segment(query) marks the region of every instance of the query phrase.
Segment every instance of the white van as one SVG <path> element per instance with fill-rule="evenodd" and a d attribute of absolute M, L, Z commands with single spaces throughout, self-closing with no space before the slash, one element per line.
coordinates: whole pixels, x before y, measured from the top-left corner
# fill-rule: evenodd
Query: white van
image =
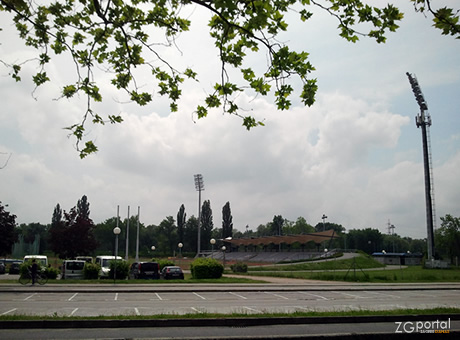
<path fill-rule="evenodd" d="M 48 261 L 47 256 L 41 255 L 28 255 L 24 256 L 24 263 L 30 260 L 34 259 L 40 263 L 42 267 L 47 267 L 48 265 Z"/>
<path fill-rule="evenodd" d="M 61 279 L 82 279 L 84 278 L 84 274 L 83 270 L 86 262 L 82 260 L 64 260 L 62 266 Z"/>
<path fill-rule="evenodd" d="M 115 260 L 115 256 L 98 256 L 96 257 L 96 261 L 95 263 L 101 266 L 100 275 L 101 278 L 107 278 L 109 277 L 110 267 L 110 262 L 114 260 Z M 123 257 L 118 256 L 116 257 L 117 261 L 121 261 Z"/>

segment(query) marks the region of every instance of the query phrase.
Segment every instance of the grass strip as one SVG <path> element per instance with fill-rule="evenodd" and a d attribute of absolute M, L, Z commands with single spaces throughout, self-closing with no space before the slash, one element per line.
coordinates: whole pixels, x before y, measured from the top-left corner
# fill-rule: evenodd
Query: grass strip
<path fill-rule="evenodd" d="M 135 315 L 94 316 L 90 317 L 58 316 L 57 314 L 49 316 L 25 315 L 0 315 L 0 321 L 7 321 L 60 320 L 155 320 L 178 319 L 214 319 L 237 318 L 269 318 L 292 317 L 333 317 L 374 316 L 391 316 L 414 315 L 445 315 L 460 314 L 460 308 L 452 308 L 440 307 L 429 309 L 400 309 L 380 311 L 370 310 L 336 311 L 327 311 L 323 312 L 309 311 L 301 311 L 290 313 L 261 313 L 257 314 L 239 313 L 224 314 L 214 313 L 204 313 L 174 314 L 166 314 L 144 315 L 139 316 Z"/>

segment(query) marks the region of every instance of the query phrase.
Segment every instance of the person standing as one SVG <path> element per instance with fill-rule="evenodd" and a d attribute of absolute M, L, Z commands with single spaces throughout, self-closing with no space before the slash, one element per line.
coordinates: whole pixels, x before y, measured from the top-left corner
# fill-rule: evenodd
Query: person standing
<path fill-rule="evenodd" d="M 32 285 L 34 285 L 36 280 L 37 270 L 38 272 L 38 266 L 35 259 L 32 259 L 32 264 L 30 268 L 32 280 Z"/>

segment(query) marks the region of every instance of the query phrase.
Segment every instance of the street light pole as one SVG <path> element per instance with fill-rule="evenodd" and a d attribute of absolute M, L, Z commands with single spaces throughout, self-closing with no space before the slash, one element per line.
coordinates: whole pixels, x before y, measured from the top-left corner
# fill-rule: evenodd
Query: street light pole
<path fill-rule="evenodd" d="M 323 213 L 322 219 L 323 223 L 322 221 L 323 225 L 323 231 L 325 231 L 325 219 L 329 218 L 324 214 Z"/>
<path fill-rule="evenodd" d="M 223 265 L 225 271 L 225 260 L 226 260 L 225 256 L 226 248 L 225 246 L 221 246 L 223 247 L 221 248 L 223 253 Z"/>
<path fill-rule="evenodd" d="M 137 230 L 136 245 L 136 252 L 135 261 L 138 262 L 139 260 L 139 235 L 140 217 L 140 206 L 138 206 L 137 226 Z"/>
<path fill-rule="evenodd" d="M 179 243 L 178 245 L 179 249 L 179 268 L 180 266 L 180 265 L 182 254 L 181 250 L 183 246 L 183 243 Z"/>
<path fill-rule="evenodd" d="M 213 257 L 213 253 L 214 245 L 216 242 L 216 241 L 213 237 L 210 241 L 210 243 L 212 247 L 212 259 Z"/>
<path fill-rule="evenodd" d="M 128 261 L 129 242 L 129 226 L 130 210 L 130 206 L 128 206 L 127 224 L 126 231 L 126 235 L 125 256 L 125 261 Z"/>
<path fill-rule="evenodd" d="M 117 226 L 113 229 L 113 233 L 115 234 L 115 263 L 114 268 L 114 283 L 116 280 L 116 267 L 117 263 L 118 249 L 118 236 L 121 232 L 121 229 Z"/>

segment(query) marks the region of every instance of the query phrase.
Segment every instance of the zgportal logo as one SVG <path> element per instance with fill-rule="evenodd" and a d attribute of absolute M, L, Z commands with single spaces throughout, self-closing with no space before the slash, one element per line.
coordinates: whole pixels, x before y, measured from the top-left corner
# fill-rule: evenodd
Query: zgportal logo
<path fill-rule="evenodd" d="M 413 322 L 409 321 L 405 322 L 395 322 L 397 327 L 395 333 L 450 333 L 450 318 L 445 321 L 435 320 L 437 321 L 419 321 Z"/>

